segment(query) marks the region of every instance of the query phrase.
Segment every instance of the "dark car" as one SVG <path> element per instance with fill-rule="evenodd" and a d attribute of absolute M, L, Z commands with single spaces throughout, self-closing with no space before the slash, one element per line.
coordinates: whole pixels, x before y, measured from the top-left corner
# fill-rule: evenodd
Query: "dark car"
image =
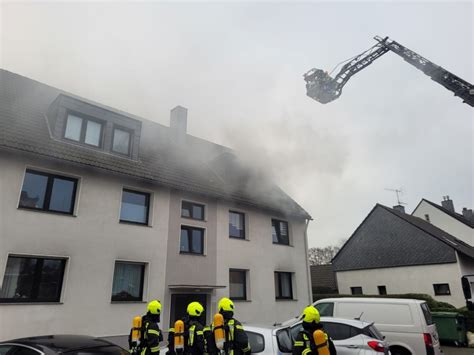
<path fill-rule="evenodd" d="M 24 338 L 0 342 L 0 355 L 55 355 L 59 354 L 76 355 L 129 355 L 128 351 L 104 339 L 89 336 L 75 335 L 50 335 L 48 336 L 41 336 Z"/>

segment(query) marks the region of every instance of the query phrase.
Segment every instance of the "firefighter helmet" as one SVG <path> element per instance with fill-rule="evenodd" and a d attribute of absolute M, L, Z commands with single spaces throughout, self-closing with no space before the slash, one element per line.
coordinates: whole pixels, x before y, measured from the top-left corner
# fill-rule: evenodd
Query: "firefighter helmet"
<path fill-rule="evenodd" d="M 221 299 L 218 304 L 218 310 L 219 312 L 223 311 L 234 312 L 234 305 L 232 301 L 228 298 L 225 297 Z"/>
<path fill-rule="evenodd" d="M 201 315 L 204 311 L 204 307 L 198 302 L 192 302 L 188 305 L 187 310 L 188 315 L 193 316 L 197 316 L 195 317 L 201 316 Z"/>
<path fill-rule="evenodd" d="M 161 312 L 161 308 L 162 308 L 161 304 L 158 300 L 154 300 L 150 302 L 149 301 L 147 308 L 148 312 L 149 312 L 152 314 L 159 315 Z"/>

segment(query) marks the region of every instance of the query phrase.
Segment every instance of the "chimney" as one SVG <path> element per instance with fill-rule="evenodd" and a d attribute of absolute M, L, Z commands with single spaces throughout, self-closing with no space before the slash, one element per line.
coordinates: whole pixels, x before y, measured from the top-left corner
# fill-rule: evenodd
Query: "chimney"
<path fill-rule="evenodd" d="M 171 110 L 170 115 L 170 126 L 171 130 L 177 134 L 180 134 L 185 135 L 187 131 L 187 109 L 181 106 L 177 106 Z"/>
<path fill-rule="evenodd" d="M 453 201 L 448 197 L 450 196 L 443 196 L 443 201 L 441 201 L 441 203 L 442 207 L 452 212 L 455 212 Z"/>
<path fill-rule="evenodd" d="M 404 213 L 405 213 L 405 209 L 403 205 L 397 205 L 393 206 L 393 209 L 399 212 Z"/>
<path fill-rule="evenodd" d="M 463 208 L 462 213 L 465 218 L 470 221 L 474 221 L 474 215 L 472 209 Z"/>

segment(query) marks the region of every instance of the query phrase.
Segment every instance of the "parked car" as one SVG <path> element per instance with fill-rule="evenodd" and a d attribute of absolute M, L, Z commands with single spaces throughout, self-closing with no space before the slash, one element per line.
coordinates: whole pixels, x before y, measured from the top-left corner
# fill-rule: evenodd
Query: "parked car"
<path fill-rule="evenodd" d="M 383 334 L 390 345 L 390 350 L 393 355 L 438 355 L 442 354 L 439 341 L 437 330 L 432 318 L 429 307 L 426 302 L 420 300 L 384 298 L 369 298 L 362 297 L 358 298 L 341 298 L 321 299 L 313 304 L 319 311 L 322 316 L 353 319 L 355 318 L 374 323 L 378 330 Z"/>
<path fill-rule="evenodd" d="M 383 337 L 371 323 L 355 320 L 351 320 L 321 317 L 321 322 L 333 340 L 338 355 L 376 355 L 389 354 L 388 346 Z M 244 328 L 249 337 L 250 345 L 253 353 L 266 354 L 274 354 L 291 353 L 294 339 L 302 326 L 298 318 L 284 324 L 271 326 L 261 326 L 244 324 Z"/>
<path fill-rule="evenodd" d="M 75 335 L 50 335 L 48 336 L 41 336 L 24 338 L 0 342 L 0 355 L 89 355 L 129 355 L 128 351 L 106 340 L 89 336 Z"/>

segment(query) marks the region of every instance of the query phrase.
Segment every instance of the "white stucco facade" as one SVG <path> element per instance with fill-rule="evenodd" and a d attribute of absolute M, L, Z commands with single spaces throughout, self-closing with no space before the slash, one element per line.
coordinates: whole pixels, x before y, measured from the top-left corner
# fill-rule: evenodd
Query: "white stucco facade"
<path fill-rule="evenodd" d="M 388 294 L 419 293 L 427 294 L 439 301 L 447 302 L 457 307 L 465 306 L 465 302 L 461 285 L 461 273 L 459 263 L 413 266 L 346 271 L 338 271 L 336 275 L 340 294 L 351 294 L 351 287 L 362 287 L 363 294 L 368 295 L 379 295 L 378 286 L 385 286 Z M 433 284 L 445 284 L 449 284 L 450 291 L 450 295 L 437 296 L 434 292 Z"/>
<path fill-rule="evenodd" d="M 157 298 L 163 302 L 162 326 L 167 329 L 170 315 L 171 297 L 173 293 L 206 293 L 208 321 L 216 309 L 216 300 L 229 294 L 229 268 L 247 269 L 248 300 L 236 302 L 236 316 L 243 321 L 275 322 L 291 318 L 311 301 L 308 267 L 307 263 L 306 224 L 303 218 L 288 218 L 291 246 L 272 244 L 271 219 L 275 216 L 265 211 L 205 197 L 192 195 L 117 175 L 112 175 L 100 170 L 44 160 L 34 156 L 0 151 L 0 283 L 4 278 L 8 255 L 48 256 L 63 257 L 67 259 L 60 302 L 47 304 L 33 303 L 12 304 L 0 303 L 0 341 L 16 337 L 61 333 L 86 334 L 101 336 L 112 336 L 128 334 L 133 316 L 145 313 L 147 301 Z M 79 178 L 74 216 L 34 211 L 17 208 L 26 167 Z M 111 302 L 114 265 L 117 260 L 146 263 L 142 302 Z M 119 223 L 121 198 L 123 187 L 151 193 L 149 227 Z M 179 232 L 181 224 L 191 224 L 205 228 L 205 256 L 179 255 Z M 274 271 L 292 272 L 294 300 L 275 300 Z M 206 204 L 206 221 L 182 221 L 180 203 L 184 198 Z M 229 209 L 245 212 L 247 240 L 230 239 L 228 235 Z M 198 286 L 194 288 L 174 289 L 169 287 L 176 284 Z M 211 286 L 200 290 L 198 285 Z"/>
<path fill-rule="evenodd" d="M 412 215 L 420 218 L 426 220 L 427 215 L 430 223 L 472 246 L 474 246 L 474 229 L 454 218 L 448 214 L 437 208 L 432 205 L 423 199 L 414 211 L 413 211 Z"/>

